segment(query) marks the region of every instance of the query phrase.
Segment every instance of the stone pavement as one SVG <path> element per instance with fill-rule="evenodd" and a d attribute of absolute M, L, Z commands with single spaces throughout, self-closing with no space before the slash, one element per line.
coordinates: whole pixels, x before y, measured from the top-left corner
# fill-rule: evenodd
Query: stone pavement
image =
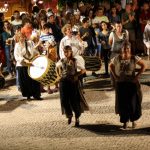
<path fill-rule="evenodd" d="M 67 125 L 67 119 L 61 113 L 60 107 L 59 92 L 52 95 L 45 93 L 41 96 L 45 99 L 42 101 L 28 101 L 22 98 L 20 94 L 14 85 L 8 86 L 8 80 L 5 88 L 0 90 L 0 150 L 70 150 L 138 150 L 149 150 L 150 148 L 150 88 L 150 81 L 148 77 L 150 76 L 150 72 L 146 71 L 141 79 L 142 84 L 143 98 L 143 105 L 142 103 L 143 112 L 142 117 L 137 121 L 138 125 L 136 129 L 132 130 L 131 123 L 127 130 L 122 130 L 121 125 L 119 121 L 119 116 L 114 113 L 115 92 L 110 90 L 110 78 L 90 78 L 84 83 L 85 93 L 85 97 L 91 109 L 90 112 L 83 113 L 80 119 L 80 127 L 78 128 L 74 127 L 74 119 L 71 125 Z M 149 62 L 145 61 L 147 62 L 149 66 Z"/>

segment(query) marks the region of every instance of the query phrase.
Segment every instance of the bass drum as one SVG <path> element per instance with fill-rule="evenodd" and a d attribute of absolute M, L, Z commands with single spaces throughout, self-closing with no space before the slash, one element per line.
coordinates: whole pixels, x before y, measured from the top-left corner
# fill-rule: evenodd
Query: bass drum
<path fill-rule="evenodd" d="M 99 71 L 101 67 L 101 59 L 99 57 L 93 56 L 83 56 L 83 57 L 85 61 L 85 67 L 87 71 Z"/>
<path fill-rule="evenodd" d="M 39 82 L 43 85 L 46 86 L 44 85 L 48 85 L 55 84 L 57 80 L 57 76 L 55 68 L 56 68 L 55 63 L 56 62 L 54 62 L 46 57 L 47 56 L 42 55 L 44 56 L 39 56 L 32 61 L 33 66 L 28 67 L 28 73 L 30 77 L 34 80 L 38 81 Z"/>

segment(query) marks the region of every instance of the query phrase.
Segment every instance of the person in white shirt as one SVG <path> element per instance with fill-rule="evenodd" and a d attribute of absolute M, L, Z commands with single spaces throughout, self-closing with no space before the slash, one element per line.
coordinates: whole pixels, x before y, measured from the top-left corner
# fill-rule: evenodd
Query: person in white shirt
<path fill-rule="evenodd" d="M 60 59 L 64 58 L 65 56 L 64 57 L 64 53 L 63 51 L 64 47 L 68 45 L 72 47 L 73 55 L 77 60 L 77 63 L 80 63 L 80 66 L 85 69 L 85 62 L 82 56 L 79 55 L 82 55 L 84 52 L 84 50 L 87 46 L 87 42 L 86 42 L 81 39 L 79 34 L 77 32 L 77 35 L 73 35 L 72 33 L 72 29 L 70 24 L 66 24 L 62 29 L 62 31 L 65 36 L 61 41 L 60 43 L 59 50 Z"/>
<path fill-rule="evenodd" d="M 97 10 L 96 15 L 92 22 L 98 23 L 98 24 L 102 22 L 103 21 L 109 23 L 109 20 L 107 16 L 105 15 L 104 14 L 104 9 L 101 7 Z"/>
<path fill-rule="evenodd" d="M 20 12 L 17 10 L 15 10 L 13 14 L 14 19 L 11 23 L 13 27 L 13 29 L 14 33 L 17 29 L 17 28 L 22 26 L 22 20 L 20 18 Z"/>
<path fill-rule="evenodd" d="M 150 19 L 149 19 L 146 26 L 145 27 L 143 35 L 143 41 L 147 48 L 147 54 L 150 55 Z"/>
<path fill-rule="evenodd" d="M 14 55 L 16 62 L 16 67 L 18 72 L 18 76 L 20 88 L 21 92 L 23 97 L 27 97 L 28 101 L 32 95 L 36 100 L 42 100 L 41 96 L 40 87 L 40 83 L 36 81 L 29 77 L 28 72 L 28 66 L 30 66 L 32 65 L 32 61 L 31 60 L 38 55 L 38 53 L 35 49 L 34 51 L 34 45 L 32 41 L 26 41 L 26 38 L 24 34 L 20 33 L 17 34 L 19 40 L 18 43 L 15 44 Z"/>

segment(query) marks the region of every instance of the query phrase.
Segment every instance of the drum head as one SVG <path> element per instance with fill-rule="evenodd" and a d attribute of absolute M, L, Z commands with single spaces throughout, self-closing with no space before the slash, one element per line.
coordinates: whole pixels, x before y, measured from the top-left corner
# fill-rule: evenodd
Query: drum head
<path fill-rule="evenodd" d="M 46 56 L 41 56 L 37 57 L 37 58 L 33 60 L 32 64 L 34 65 L 32 66 L 30 66 L 28 72 L 30 77 L 34 79 L 38 79 L 39 78 L 44 74 L 47 69 L 48 64 L 48 60 Z"/>

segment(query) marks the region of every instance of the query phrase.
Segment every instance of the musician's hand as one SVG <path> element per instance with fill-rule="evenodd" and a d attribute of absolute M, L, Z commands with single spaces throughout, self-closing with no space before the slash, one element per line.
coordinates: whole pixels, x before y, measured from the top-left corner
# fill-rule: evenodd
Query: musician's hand
<path fill-rule="evenodd" d="M 33 65 L 31 61 L 30 63 L 30 61 L 26 59 L 23 61 L 27 64 L 25 65 L 32 66 Z"/>
<path fill-rule="evenodd" d="M 33 66 L 32 62 L 30 62 L 26 64 L 29 66 Z"/>

